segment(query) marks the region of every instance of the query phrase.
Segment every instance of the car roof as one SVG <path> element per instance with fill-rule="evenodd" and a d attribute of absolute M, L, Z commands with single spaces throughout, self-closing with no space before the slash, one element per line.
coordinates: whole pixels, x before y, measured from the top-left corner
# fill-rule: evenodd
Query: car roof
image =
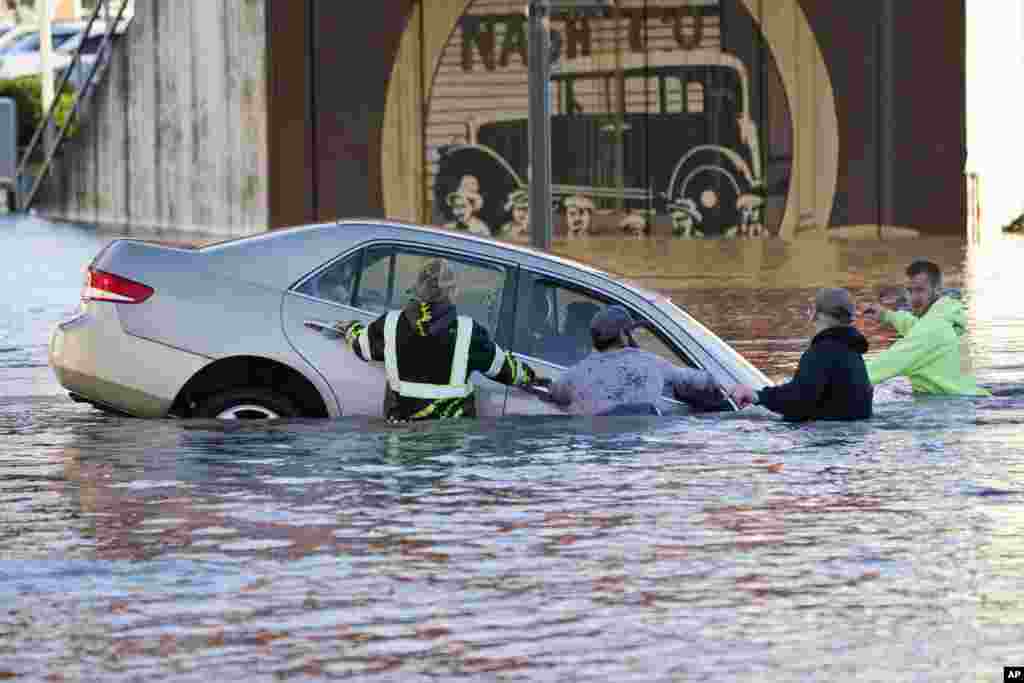
<path fill-rule="evenodd" d="M 605 57 L 595 56 L 584 56 L 561 60 L 552 75 L 556 78 L 561 75 L 578 75 L 615 73 L 619 67 L 624 71 L 641 70 L 650 70 L 666 67 L 677 68 L 681 67 L 708 66 L 726 67 L 740 72 L 745 78 L 747 73 L 746 65 L 736 56 L 721 50 L 704 48 L 684 51 L 672 51 L 662 50 L 639 53 L 625 53 L 619 57 L 619 64 Z"/>
<path fill-rule="evenodd" d="M 197 250 L 206 257 L 224 263 L 234 260 L 236 272 L 250 270 L 244 264 L 253 264 L 248 280 L 259 281 L 273 278 L 272 286 L 286 288 L 333 256 L 324 250 L 334 248 L 340 253 L 370 241 L 361 234 L 351 231 L 343 232 L 347 228 L 373 226 L 392 232 L 381 237 L 384 241 L 403 238 L 402 233 L 412 233 L 444 247 L 459 243 L 477 243 L 481 248 L 481 256 L 493 256 L 521 264 L 525 261 L 534 261 L 534 265 L 555 265 L 581 272 L 608 283 L 621 285 L 647 301 L 663 301 L 664 296 L 628 280 L 623 276 L 581 261 L 556 255 L 527 246 L 508 243 L 493 238 L 461 233 L 404 221 L 375 218 L 351 218 L 335 222 L 298 226 L 206 244 Z M 265 250 L 274 244 L 282 248 L 271 267 L 270 262 L 258 265 Z M 295 247 L 285 246 L 293 242 Z"/>

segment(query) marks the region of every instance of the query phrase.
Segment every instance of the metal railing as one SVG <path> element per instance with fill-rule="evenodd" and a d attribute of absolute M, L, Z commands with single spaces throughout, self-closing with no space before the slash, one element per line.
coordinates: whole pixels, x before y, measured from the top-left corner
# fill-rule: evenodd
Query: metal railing
<path fill-rule="evenodd" d="M 29 163 L 38 146 L 45 143 L 47 136 L 45 132 L 54 125 L 59 103 L 72 74 L 81 60 L 82 49 L 87 43 L 93 26 L 101 10 L 110 3 L 101 1 L 96 3 L 82 35 L 83 37 L 74 53 L 70 62 L 64 69 L 48 110 L 36 130 L 21 160 L 16 173 L 15 193 L 16 197 L 15 206 L 17 210 L 24 211 L 29 208 L 51 167 L 54 159 L 70 128 L 76 120 L 85 94 L 91 92 L 92 82 L 101 65 L 105 66 L 113 36 L 131 0 L 121 0 L 121 5 L 113 21 L 107 24 L 103 38 L 86 77 L 75 92 L 71 109 L 61 126 L 51 148 L 46 152 L 43 163 L 29 190 L 22 197 L 20 180 L 24 175 Z"/>

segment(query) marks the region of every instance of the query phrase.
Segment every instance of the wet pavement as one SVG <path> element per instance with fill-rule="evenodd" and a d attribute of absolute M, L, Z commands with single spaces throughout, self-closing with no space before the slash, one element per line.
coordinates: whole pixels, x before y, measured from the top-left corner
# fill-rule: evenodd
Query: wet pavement
<path fill-rule="evenodd" d="M 899 382 L 879 387 L 875 419 L 867 423 L 788 425 L 757 409 L 721 417 L 583 419 L 531 418 L 390 427 L 366 418 L 233 426 L 206 421 L 143 421 L 106 415 L 67 400 L 45 364 L 48 330 L 76 309 L 84 264 L 112 237 L 71 225 L 0 219 L 0 257 L 7 281 L 0 307 L 0 675 L 11 680 L 196 680 L 245 676 L 247 680 L 543 680 L 560 681 L 785 680 L 1000 681 L 1005 665 L 1020 665 L 1024 591 L 1024 308 L 1020 300 L 1024 238 L 997 235 L 976 245 L 933 239 L 907 243 L 730 245 L 712 258 L 706 245 L 589 243 L 586 255 L 670 294 L 776 379 L 789 375 L 806 342 L 805 303 L 816 286 L 846 284 L 862 295 L 901 278 L 902 266 L 917 255 L 937 259 L 968 302 L 972 327 L 964 346 L 980 380 L 998 393 L 992 400 L 914 399 Z M 868 327 L 874 349 L 892 339 Z"/>

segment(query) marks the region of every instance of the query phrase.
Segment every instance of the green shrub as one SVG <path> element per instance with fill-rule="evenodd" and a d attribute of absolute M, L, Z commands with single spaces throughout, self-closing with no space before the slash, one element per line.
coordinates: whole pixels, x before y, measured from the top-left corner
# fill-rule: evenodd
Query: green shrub
<path fill-rule="evenodd" d="M 0 97 L 11 97 L 16 103 L 18 123 L 18 146 L 25 146 L 29 144 L 44 115 L 41 100 L 41 77 L 36 75 L 0 81 Z M 56 126 L 62 126 L 71 112 L 75 93 L 67 88 L 59 99 L 56 111 Z M 69 128 L 68 134 L 72 136 L 77 128 L 77 122 Z"/>

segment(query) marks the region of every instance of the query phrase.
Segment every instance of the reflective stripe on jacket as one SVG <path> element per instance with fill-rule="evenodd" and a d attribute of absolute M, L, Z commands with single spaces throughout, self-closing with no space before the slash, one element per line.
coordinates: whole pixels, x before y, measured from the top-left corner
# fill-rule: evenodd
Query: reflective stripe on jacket
<path fill-rule="evenodd" d="M 383 315 L 368 325 L 358 322 L 351 324 L 346 333 L 346 342 L 356 356 L 365 361 L 385 362 L 386 382 L 384 413 L 389 419 L 414 420 L 475 416 L 475 393 L 468 377 L 475 371 L 505 385 L 525 385 L 534 381 L 535 373 L 530 367 L 492 341 L 486 328 L 466 316 L 457 316 L 454 307 L 449 304 L 431 304 L 413 301 L 402 310 Z"/>
<path fill-rule="evenodd" d="M 404 381 L 400 378 L 398 369 L 397 328 L 401 311 L 396 310 L 388 312 L 385 318 L 385 369 L 390 388 L 401 396 L 435 400 L 441 399 L 464 398 L 472 394 L 473 386 L 468 383 L 467 372 L 473 321 L 470 317 L 461 315 L 457 317 L 457 328 L 456 341 L 452 359 L 449 384 L 443 385 Z"/>

